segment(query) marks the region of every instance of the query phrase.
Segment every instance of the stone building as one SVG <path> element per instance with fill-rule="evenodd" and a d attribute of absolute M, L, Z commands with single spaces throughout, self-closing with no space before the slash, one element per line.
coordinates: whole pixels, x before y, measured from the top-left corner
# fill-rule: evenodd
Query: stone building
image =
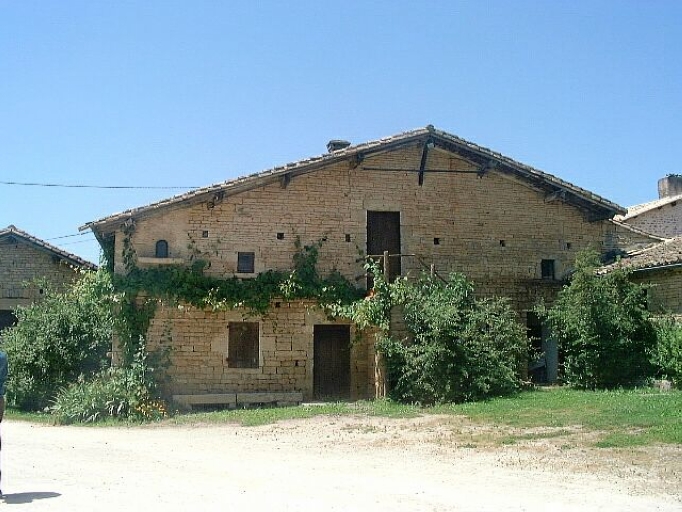
<path fill-rule="evenodd" d="M 617 267 L 625 268 L 631 271 L 631 280 L 647 286 L 647 307 L 654 314 L 672 314 L 677 316 L 682 315 L 682 237 L 674 237 L 644 249 L 632 252 L 617 262 L 602 268 L 600 272 L 606 272 Z"/>
<path fill-rule="evenodd" d="M 611 220 L 625 209 L 595 194 L 488 149 L 430 126 L 354 146 L 344 141 L 331 141 L 327 153 L 200 189 L 88 223 L 80 229 L 91 229 L 110 255 L 116 273 L 127 274 L 125 258 L 132 258 L 138 267 L 187 266 L 198 257 L 206 262 L 204 273 L 220 277 L 252 278 L 267 270 L 291 270 L 296 239 L 307 245 L 323 239 L 318 262 L 321 273 L 337 270 L 360 287 L 367 286 L 360 254 L 378 255 L 388 250 L 393 273 L 411 276 L 433 267 L 442 277 L 453 271 L 465 273 L 475 284 L 480 295 L 509 297 L 522 322 L 541 338 L 542 329 L 531 310 L 539 299 L 552 300 L 570 272 L 577 253 L 591 247 L 605 255 L 653 241 L 647 234 Z M 368 398 L 382 393 L 372 337 L 356 337 L 356 328 L 347 322 L 331 321 L 310 302 L 275 301 L 266 315 L 251 317 L 244 310 L 212 311 L 185 305 L 159 307 L 148 331 L 149 350 L 171 346 L 168 394 L 185 403 L 235 402 L 270 398 L 290 401 L 330 398 Z M 556 378 L 556 346 L 544 339 L 542 347 L 547 353 L 545 380 Z"/>
<path fill-rule="evenodd" d="M 672 174 L 666 176 L 658 181 L 658 190 L 659 198 L 653 201 L 629 207 L 626 214 L 617 216 L 616 219 L 633 227 L 660 237 L 669 238 L 682 235 L 682 175 Z"/>
<path fill-rule="evenodd" d="M 39 281 L 53 287 L 58 290 L 77 278 L 79 269 L 96 270 L 95 265 L 33 236 L 11 225 L 0 231 L 0 329 L 13 325 L 16 319 L 13 313 L 17 306 L 25 306 L 41 298 L 43 290 Z"/>

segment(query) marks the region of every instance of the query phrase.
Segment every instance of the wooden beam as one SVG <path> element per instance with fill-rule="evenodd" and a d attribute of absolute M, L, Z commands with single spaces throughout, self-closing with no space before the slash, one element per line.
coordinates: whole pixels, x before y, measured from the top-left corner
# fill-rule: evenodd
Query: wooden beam
<path fill-rule="evenodd" d="M 427 139 L 423 145 L 418 177 L 418 182 L 419 186 L 422 186 L 424 181 L 424 173 L 428 157 L 428 151 L 431 146 L 432 148 L 434 144 L 431 139 Z"/>
<path fill-rule="evenodd" d="M 546 195 L 544 201 L 547 203 L 553 202 L 559 200 L 565 200 L 566 198 L 566 190 L 564 189 L 558 189 L 553 192 Z"/>
<path fill-rule="evenodd" d="M 362 162 L 365 159 L 364 154 L 360 153 L 356 153 L 349 161 L 349 169 L 352 170 L 356 169 Z"/>
<path fill-rule="evenodd" d="M 291 181 L 291 173 L 286 173 L 282 175 L 280 183 L 280 187 L 285 190 Z"/>

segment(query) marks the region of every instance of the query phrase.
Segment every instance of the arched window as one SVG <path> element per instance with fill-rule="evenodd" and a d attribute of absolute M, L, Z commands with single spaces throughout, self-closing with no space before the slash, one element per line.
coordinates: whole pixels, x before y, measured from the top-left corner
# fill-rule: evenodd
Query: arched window
<path fill-rule="evenodd" d="M 168 245 L 167 241 L 163 240 L 158 240 L 156 243 L 155 252 L 155 256 L 158 258 L 167 258 L 168 256 Z"/>

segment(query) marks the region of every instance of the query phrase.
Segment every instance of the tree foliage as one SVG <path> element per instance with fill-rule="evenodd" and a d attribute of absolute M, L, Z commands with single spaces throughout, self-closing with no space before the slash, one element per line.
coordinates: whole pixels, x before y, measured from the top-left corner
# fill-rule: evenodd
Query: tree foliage
<path fill-rule="evenodd" d="M 7 388 L 8 402 L 26 410 L 38 410 L 46 407 L 64 385 L 75 381 L 83 374 L 90 375 L 100 370 L 107 361 L 106 353 L 110 350 L 114 323 L 112 312 L 112 288 L 109 275 L 103 271 L 84 271 L 80 279 L 64 292 L 57 292 L 44 285 L 45 295 L 43 300 L 26 307 L 19 307 L 16 312 L 18 324 L 2 333 L 2 347 L 8 353 L 11 369 Z"/>
<path fill-rule="evenodd" d="M 576 259 L 576 268 L 569 285 L 560 292 L 557 300 L 546 313 L 546 319 L 564 354 L 564 378 L 567 383 L 583 389 L 609 388 L 636 384 L 653 372 L 647 353 L 656 345 L 656 333 L 645 306 L 645 292 L 642 286 L 630 281 L 626 270 L 617 269 L 600 276 L 596 271 L 600 264 L 597 252 L 584 252 Z"/>
<path fill-rule="evenodd" d="M 679 318 L 669 317 L 660 318 L 656 323 L 657 344 L 651 352 L 651 362 L 656 368 L 659 377 L 673 380 L 678 387 L 682 384 L 682 323 Z"/>
<path fill-rule="evenodd" d="M 385 356 L 391 397 L 402 402 L 430 403 L 467 401 L 512 393 L 520 387 L 519 369 L 527 356 L 527 338 L 508 302 L 502 299 L 475 299 L 473 285 L 462 274 L 451 274 L 446 282 L 425 274 L 415 283 L 402 278 L 388 284 L 375 269 L 375 293 L 367 300 L 356 302 L 346 314 L 362 326 L 379 326 L 381 334 L 377 347 Z M 408 340 L 387 336 L 392 308 L 397 308 L 404 318 Z"/>

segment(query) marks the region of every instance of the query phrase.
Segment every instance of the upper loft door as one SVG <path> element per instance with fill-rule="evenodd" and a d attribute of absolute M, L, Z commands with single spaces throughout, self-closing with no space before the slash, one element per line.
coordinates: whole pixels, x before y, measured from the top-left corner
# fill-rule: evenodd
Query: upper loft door
<path fill-rule="evenodd" d="M 400 219 L 400 212 L 367 211 L 367 254 L 371 256 L 381 255 L 387 250 L 390 256 L 389 259 L 389 281 L 393 281 L 397 277 L 401 275 L 401 242 Z"/>

